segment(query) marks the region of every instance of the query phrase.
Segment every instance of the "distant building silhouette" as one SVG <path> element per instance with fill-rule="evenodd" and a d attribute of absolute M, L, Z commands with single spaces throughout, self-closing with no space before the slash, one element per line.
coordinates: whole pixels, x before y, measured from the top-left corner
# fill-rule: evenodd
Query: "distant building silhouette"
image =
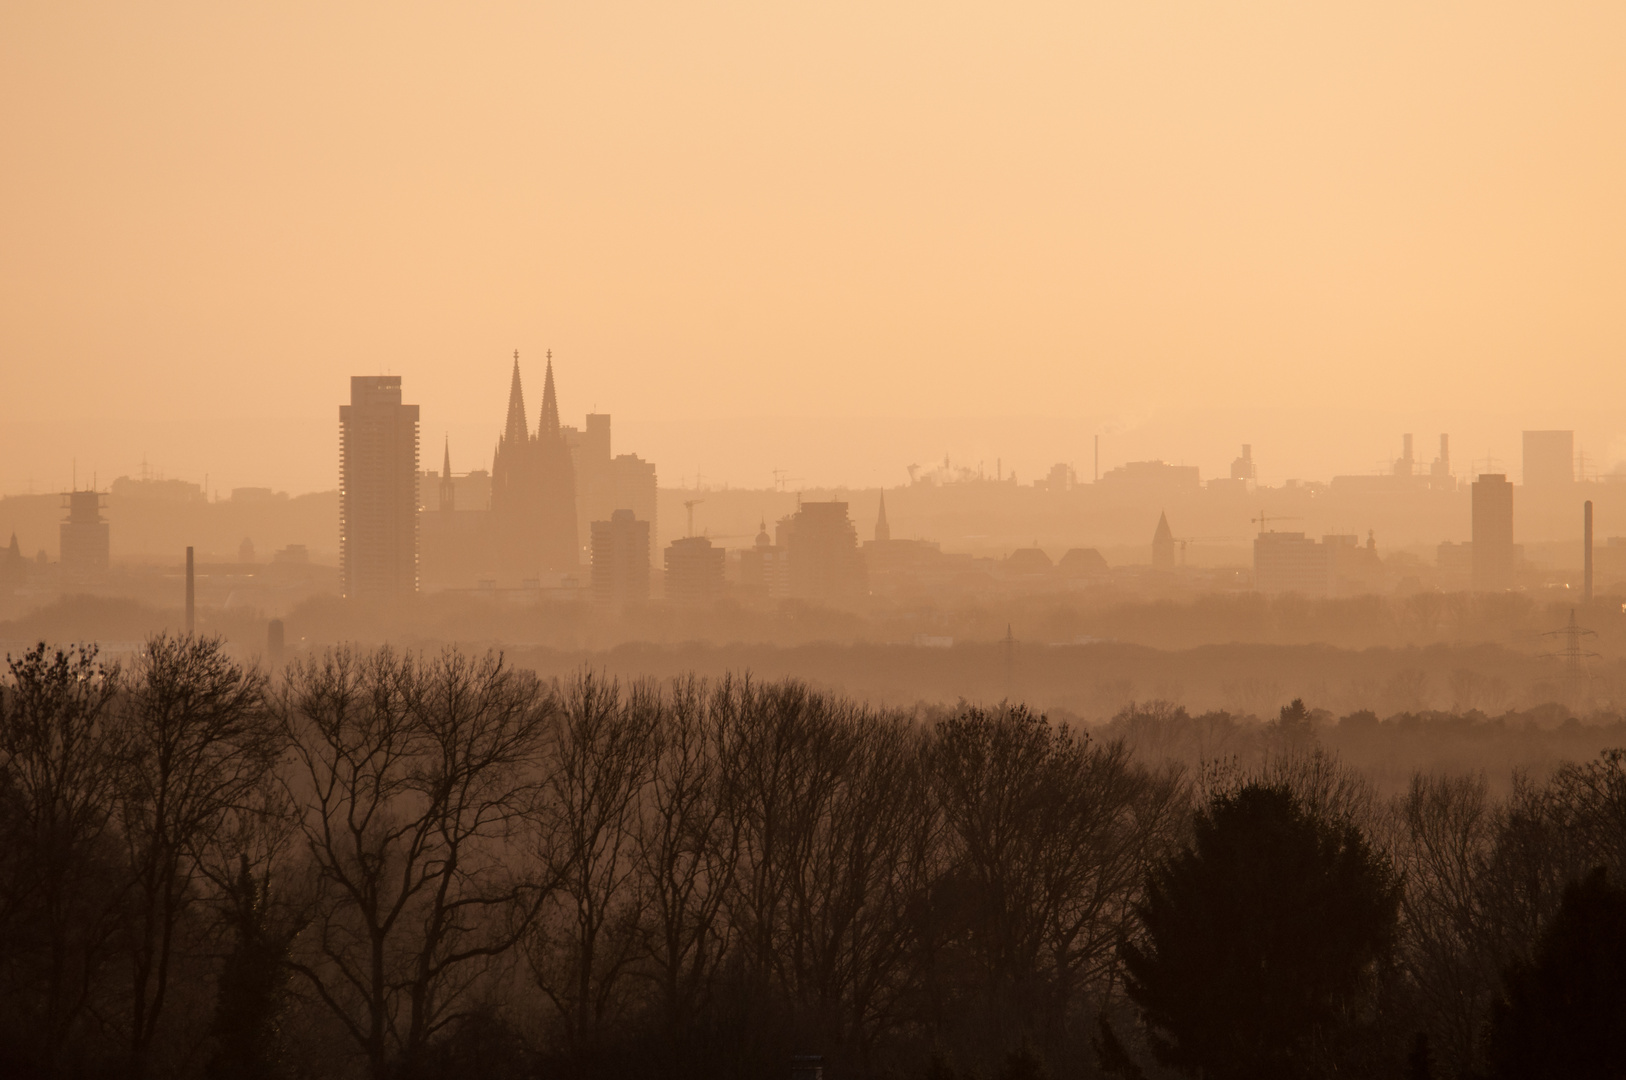
<path fill-rule="evenodd" d="M 1243 442 L 1241 457 L 1231 460 L 1231 480 L 1259 480 L 1259 469 L 1254 464 L 1254 444 L 1250 442 Z"/>
<path fill-rule="evenodd" d="M 1185 489 L 1200 487 L 1199 471 L 1197 466 L 1173 465 L 1160 460 L 1152 461 L 1129 462 L 1107 471 L 1101 478 L 1101 483 L 1139 486 L 1145 488 Z"/>
<path fill-rule="evenodd" d="M 0 587 L 14 587 L 24 579 L 27 569 L 27 562 L 21 552 L 17 534 L 12 532 L 9 545 L 0 550 Z"/>
<path fill-rule="evenodd" d="M 608 521 L 594 521 L 591 526 L 591 592 L 594 602 L 603 605 L 623 606 L 648 601 L 650 590 L 650 522 L 637 519 L 631 510 L 616 509 Z"/>
<path fill-rule="evenodd" d="M 1034 486 L 1054 492 L 1064 492 L 1072 490 L 1077 484 L 1076 472 L 1072 467 L 1064 463 L 1057 463 L 1052 466 L 1044 479 L 1035 482 Z"/>
<path fill-rule="evenodd" d="M 632 453 L 612 455 L 611 414 L 589 413 L 582 430 L 567 425 L 562 431 L 574 465 L 578 512 L 583 545 L 588 543 L 590 523 L 609 519 L 615 509 L 631 509 L 638 519 L 650 523 L 652 546 L 659 538 L 656 468 L 653 464 Z"/>
<path fill-rule="evenodd" d="M 1513 540 L 1513 487 L 1504 474 L 1481 474 L 1472 486 L 1472 584 L 1475 591 L 1498 591 L 1511 588 L 1515 581 L 1517 554 Z"/>
<path fill-rule="evenodd" d="M 586 417 L 583 430 L 567 424 L 563 429 L 565 440 L 571 454 L 575 472 L 577 512 L 581 542 L 584 547 L 590 544 L 591 522 L 609 520 L 613 511 L 619 507 L 615 504 L 612 470 L 611 419 L 609 414 L 589 413 Z"/>
<path fill-rule="evenodd" d="M 540 579 L 545 573 L 570 574 L 580 567 L 574 463 L 560 426 L 551 357 L 547 360 L 542 407 L 538 428 L 533 436 L 528 429 L 520 371 L 516 351 L 505 427 L 493 457 L 491 511 L 497 554 L 503 576 L 523 582 Z"/>
<path fill-rule="evenodd" d="M 1393 475 L 1400 477 L 1410 477 L 1414 474 L 1415 462 L 1412 433 L 1405 433 L 1403 437 L 1403 447 L 1402 456 L 1393 463 Z"/>
<path fill-rule="evenodd" d="M 1430 486 L 1440 490 L 1456 490 L 1456 481 L 1451 472 L 1451 465 L 1449 443 L 1449 435 L 1442 433 L 1439 437 L 1439 454 L 1430 466 Z"/>
<path fill-rule="evenodd" d="M 863 596 L 867 590 L 865 566 L 858 549 L 856 530 L 848 515 L 848 505 L 845 501 L 803 502 L 799 510 L 779 523 L 780 546 L 787 549 L 791 596 L 835 602 Z"/>
<path fill-rule="evenodd" d="M 420 478 L 420 580 L 423 590 L 475 587 L 480 581 L 496 581 L 502 574 L 490 509 L 490 474 L 482 469 L 460 476 L 453 473 L 448 440 L 444 445 L 441 471 L 424 473 Z"/>
<path fill-rule="evenodd" d="M 68 516 L 60 525 L 59 536 L 61 568 L 64 574 L 74 577 L 96 576 L 107 572 L 110 561 L 110 525 L 100 514 L 105 496 L 94 490 L 77 490 L 63 495 Z"/>
<path fill-rule="evenodd" d="M 1523 431 L 1523 485 L 1528 488 L 1549 488 L 1562 487 L 1575 483 L 1574 432 L 1565 430 Z"/>
<path fill-rule="evenodd" d="M 1152 542 L 1152 567 L 1158 570 L 1174 570 L 1176 565 L 1175 541 L 1165 513 L 1161 513 Z"/>
<path fill-rule="evenodd" d="M 790 595 L 790 582 L 788 552 L 773 541 L 762 522 L 753 547 L 740 552 L 740 583 L 743 591 L 772 599 L 781 599 Z"/>
<path fill-rule="evenodd" d="M 1436 567 L 1439 572 L 1443 588 L 1449 591 L 1465 591 L 1471 588 L 1473 580 L 1473 546 L 1471 542 L 1459 542 L 1443 541 L 1436 546 Z"/>
<path fill-rule="evenodd" d="M 873 536 L 874 541 L 879 544 L 886 543 L 891 540 L 890 526 L 887 520 L 884 494 L 884 490 L 880 495 L 877 519 L 874 529 Z"/>
<path fill-rule="evenodd" d="M 669 600 L 681 604 L 701 603 L 714 599 L 723 593 L 726 550 L 713 545 L 709 538 L 702 536 L 691 536 L 675 540 L 666 547 L 665 554 L 664 596 Z"/>
<path fill-rule="evenodd" d="M 1109 569 L 1107 562 L 1098 550 L 1093 548 L 1074 548 L 1067 551 L 1057 563 L 1057 570 L 1066 577 L 1077 578 L 1106 573 Z"/>
<path fill-rule="evenodd" d="M 1257 480 L 1256 466 L 1252 456 L 1251 444 L 1242 444 L 1240 456 L 1233 460 L 1230 467 L 1230 478 L 1234 480 L 1253 481 Z"/>
<path fill-rule="evenodd" d="M 636 517 L 648 523 L 652 545 L 659 536 L 658 500 L 658 479 L 655 465 L 632 453 L 615 455 L 610 464 L 610 476 L 612 496 L 612 509 L 630 509 Z"/>
<path fill-rule="evenodd" d="M 1037 577 L 1049 575 L 1054 568 L 1054 563 L 1046 553 L 1037 546 L 1016 549 L 1004 561 L 1002 569 L 1008 577 Z"/>
<path fill-rule="evenodd" d="M 340 406 L 340 580 L 345 597 L 396 597 L 415 593 L 418 586 L 418 406 L 403 404 L 400 376 L 354 376 L 351 380 L 351 404 Z"/>
<path fill-rule="evenodd" d="M 1306 596 L 1327 596 L 1331 590 L 1332 574 L 1331 545 L 1320 543 L 1301 532 L 1266 531 L 1259 534 L 1254 541 L 1254 564 L 1255 588 L 1262 593 L 1295 593 Z"/>
<path fill-rule="evenodd" d="M 439 478 L 437 495 L 438 511 L 442 513 L 453 513 L 456 508 L 456 485 L 452 476 L 449 447 L 449 436 L 443 443 L 444 454 L 443 465 Z"/>

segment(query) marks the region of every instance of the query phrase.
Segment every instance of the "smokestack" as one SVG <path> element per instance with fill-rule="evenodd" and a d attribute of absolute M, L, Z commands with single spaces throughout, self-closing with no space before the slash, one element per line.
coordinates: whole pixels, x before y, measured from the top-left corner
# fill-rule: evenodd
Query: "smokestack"
<path fill-rule="evenodd" d="M 189 636 L 193 635 L 195 630 L 195 586 L 194 563 L 194 548 L 189 545 L 186 549 L 185 572 L 185 633 Z"/>
<path fill-rule="evenodd" d="M 1584 502 L 1584 534 L 1583 545 L 1584 567 L 1583 602 L 1590 604 L 1593 594 L 1593 505 L 1591 499 Z"/>

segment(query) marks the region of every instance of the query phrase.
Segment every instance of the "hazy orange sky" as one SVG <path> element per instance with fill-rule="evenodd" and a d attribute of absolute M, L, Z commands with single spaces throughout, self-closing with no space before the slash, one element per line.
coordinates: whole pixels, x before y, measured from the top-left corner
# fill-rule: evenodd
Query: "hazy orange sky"
<path fill-rule="evenodd" d="M 1441 428 L 1453 431 L 1459 462 L 1493 453 L 1517 473 L 1519 427 L 1573 427 L 1602 468 L 1626 459 L 1626 46 L 1626 4 L 1239 3 L 409 4 L 49 4 L 10 0 L 0 23 L 0 493 L 66 485 L 72 461 L 105 481 L 148 460 L 174 477 L 309 490 L 336 484 L 336 412 L 351 373 L 397 372 L 422 410 L 427 458 L 449 432 L 459 470 L 486 463 L 503 413 L 509 353 L 519 347 L 537 406 L 543 350 L 554 349 L 567 421 L 594 406 L 614 413 L 618 446 L 657 460 L 662 476 L 765 486 L 775 465 L 815 483 L 901 482 L 904 464 L 950 455 L 1033 472 L 1059 459 L 1089 471 L 1089 436 L 1104 431 L 1103 464 L 1156 455 L 1222 472 L 1241 441 L 1254 442 L 1266 480 L 1373 469 L 1412 430 L 1426 459 Z"/>

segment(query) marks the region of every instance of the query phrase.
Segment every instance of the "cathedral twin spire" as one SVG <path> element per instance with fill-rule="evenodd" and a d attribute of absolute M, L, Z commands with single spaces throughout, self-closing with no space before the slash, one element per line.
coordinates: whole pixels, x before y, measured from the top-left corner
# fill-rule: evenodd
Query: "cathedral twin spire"
<path fill-rule="evenodd" d="M 505 441 L 512 443 L 529 437 L 528 422 L 526 418 L 518 351 L 515 349 L 510 394 L 504 437 Z M 548 350 L 543 401 L 537 436 L 556 436 L 561 432 L 553 372 L 551 362 L 551 350 Z"/>

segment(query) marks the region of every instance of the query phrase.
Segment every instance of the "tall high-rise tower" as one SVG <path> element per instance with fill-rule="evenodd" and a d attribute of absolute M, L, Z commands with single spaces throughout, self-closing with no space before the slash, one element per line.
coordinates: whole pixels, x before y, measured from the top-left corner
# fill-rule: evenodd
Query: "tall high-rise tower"
<path fill-rule="evenodd" d="M 105 496 L 94 490 L 76 490 L 64 496 L 68 517 L 60 526 L 60 556 L 63 572 L 76 576 L 103 574 L 108 570 L 110 559 L 110 525 L 100 514 Z"/>
<path fill-rule="evenodd" d="M 417 487 L 419 406 L 403 404 L 400 376 L 352 376 L 350 404 L 340 406 L 340 565 L 343 594 L 350 598 L 393 598 L 415 593 L 418 586 Z"/>
<path fill-rule="evenodd" d="M 1498 591 L 1512 587 L 1515 578 L 1516 554 L 1513 539 L 1513 487 L 1504 474 L 1481 474 L 1472 486 L 1472 580 L 1475 591 Z"/>

